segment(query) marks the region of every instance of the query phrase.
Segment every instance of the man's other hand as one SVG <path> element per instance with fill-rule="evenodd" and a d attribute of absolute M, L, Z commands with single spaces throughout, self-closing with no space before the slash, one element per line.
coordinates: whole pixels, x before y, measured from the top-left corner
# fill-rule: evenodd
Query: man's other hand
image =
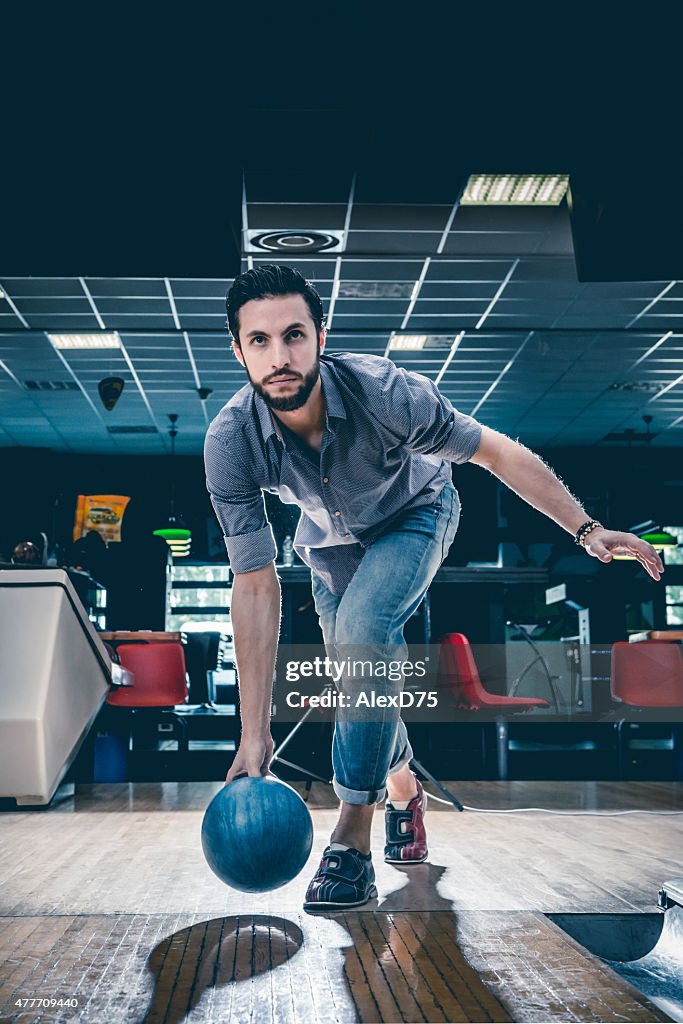
<path fill-rule="evenodd" d="M 613 555 L 627 555 L 639 561 L 654 580 L 658 581 L 664 570 L 664 566 L 657 552 L 651 544 L 631 533 L 612 531 L 602 528 L 596 528 L 588 533 L 584 546 L 589 555 L 597 558 L 603 562 L 611 562 Z"/>
<path fill-rule="evenodd" d="M 273 741 L 270 733 L 260 738 L 247 738 L 243 737 L 226 777 L 226 783 L 230 783 L 240 776 L 247 775 L 251 777 L 266 776 L 269 772 L 269 767 L 273 754 Z"/>

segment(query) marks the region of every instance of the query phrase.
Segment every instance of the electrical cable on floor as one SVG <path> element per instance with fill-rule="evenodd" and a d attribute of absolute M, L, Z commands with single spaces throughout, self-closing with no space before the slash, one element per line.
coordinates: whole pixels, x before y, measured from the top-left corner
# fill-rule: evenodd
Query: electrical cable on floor
<path fill-rule="evenodd" d="M 504 809 L 488 808 L 479 808 L 463 804 L 464 810 L 488 814 L 515 814 L 533 812 L 545 813 L 560 816 L 589 816 L 608 817 L 641 814 L 655 816 L 674 816 L 683 815 L 683 810 L 665 811 L 654 811 L 643 809 L 630 809 L 618 811 L 565 810 L 557 810 L 539 807 L 528 807 Z M 451 807 L 455 806 L 451 802 L 425 791 L 429 799 Z"/>

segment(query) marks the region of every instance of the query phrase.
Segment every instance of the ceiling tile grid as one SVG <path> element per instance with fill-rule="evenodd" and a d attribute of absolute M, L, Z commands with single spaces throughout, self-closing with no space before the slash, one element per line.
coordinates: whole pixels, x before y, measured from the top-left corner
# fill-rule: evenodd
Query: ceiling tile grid
<path fill-rule="evenodd" d="M 335 231 L 342 239 L 342 250 L 307 254 L 250 251 L 243 256 L 243 269 L 275 261 L 296 267 L 316 285 L 329 316 L 328 349 L 387 355 L 399 365 L 428 376 L 457 407 L 531 445 L 602 444 L 607 434 L 644 429 L 643 415 L 652 415 L 653 446 L 677 447 L 683 443 L 683 281 L 580 283 L 577 278 L 566 206 L 516 209 L 462 206 L 446 191 L 436 202 L 422 203 L 385 181 L 334 173 L 326 177 L 247 173 L 242 232 L 293 231 Z M 155 453 L 169 451 L 168 414 L 179 413 L 178 451 L 200 454 L 207 424 L 247 379 L 233 354 L 225 323 L 225 295 L 233 281 L 226 278 L 6 278 L 0 280 L 0 446 L 29 445 L 72 451 Z M 48 333 L 96 333 L 119 331 L 121 349 L 54 350 Z M 124 378 L 124 392 L 110 413 L 99 402 L 98 381 L 111 374 Z M 391 350 L 393 333 L 427 335 L 428 343 L 418 351 Z M 213 389 L 207 401 L 199 399 L 199 387 Z"/>

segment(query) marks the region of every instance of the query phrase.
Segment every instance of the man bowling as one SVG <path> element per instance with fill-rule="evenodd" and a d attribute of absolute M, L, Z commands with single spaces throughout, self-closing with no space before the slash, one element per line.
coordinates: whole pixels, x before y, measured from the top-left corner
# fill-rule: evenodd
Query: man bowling
<path fill-rule="evenodd" d="M 234 354 L 247 371 L 248 383 L 231 398 L 208 428 L 205 446 L 206 485 L 224 535 L 234 579 L 231 610 L 242 710 L 242 738 L 226 779 L 267 774 L 273 748 L 269 724 L 272 682 L 280 624 L 280 590 L 274 564 L 277 550 L 264 507 L 264 489 L 301 508 L 294 547 L 311 571 L 313 598 L 328 652 L 373 651 L 376 657 L 400 658 L 407 650 L 402 632 L 448 552 L 458 528 L 461 503 L 448 466 L 469 461 L 484 467 L 530 504 L 572 535 L 588 555 L 608 563 L 615 554 L 630 554 L 658 581 L 664 567 L 653 546 L 630 533 L 612 531 L 591 518 L 542 459 L 523 445 L 456 410 L 427 377 L 399 368 L 390 360 L 371 355 L 324 351 L 326 338 L 322 301 L 313 286 L 287 266 L 261 265 L 237 277 L 227 296 L 227 313 Z M 305 898 L 305 910 L 357 907 L 376 895 L 370 845 L 371 823 L 376 804 L 385 800 L 386 860 L 406 865 L 426 859 L 425 793 L 409 767 L 413 751 L 398 707 L 390 705 L 363 720 L 337 708 L 333 745 L 334 789 L 341 802 L 339 818 Z M 340 693 L 357 693 L 358 681 L 351 673 L 339 680 Z"/>

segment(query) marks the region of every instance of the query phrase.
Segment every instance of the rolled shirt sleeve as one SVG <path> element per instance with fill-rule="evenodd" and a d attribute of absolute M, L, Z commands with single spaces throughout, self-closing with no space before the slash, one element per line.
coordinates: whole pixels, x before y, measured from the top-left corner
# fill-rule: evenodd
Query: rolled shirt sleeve
<path fill-rule="evenodd" d="M 481 424 L 473 418 L 458 411 L 429 378 L 395 365 L 391 360 L 387 360 L 390 365 L 383 380 L 384 414 L 394 429 L 399 429 L 401 441 L 413 451 L 426 455 L 438 456 L 458 464 L 468 461 L 477 451 L 480 445 L 482 428 Z"/>
<path fill-rule="evenodd" d="M 238 435 L 232 442 L 224 436 L 219 436 L 209 430 L 205 441 L 204 454 L 207 489 L 210 495 L 211 502 L 223 533 L 231 569 L 236 574 L 252 571 L 263 567 L 276 558 L 277 549 L 271 525 L 267 519 L 262 489 L 250 477 L 248 470 L 249 460 L 241 453 Z"/>

